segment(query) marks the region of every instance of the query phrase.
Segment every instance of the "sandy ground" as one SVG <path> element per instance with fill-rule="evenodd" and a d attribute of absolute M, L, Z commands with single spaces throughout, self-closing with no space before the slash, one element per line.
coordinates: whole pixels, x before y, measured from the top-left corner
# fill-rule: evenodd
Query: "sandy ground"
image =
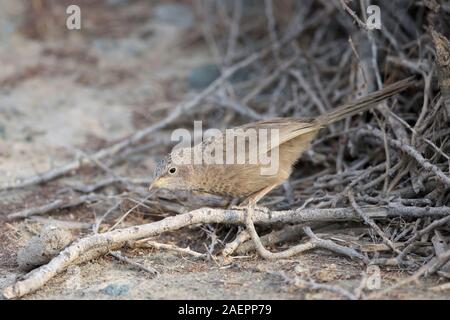
<path fill-rule="evenodd" d="M 149 108 L 172 106 L 193 93 L 188 90 L 186 80 L 189 71 L 212 60 L 205 45 L 198 42 L 194 45 L 186 44 L 185 38 L 192 35 L 192 23 L 189 19 L 179 24 L 156 15 L 153 7 L 141 1 L 135 1 L 128 11 L 137 22 L 111 35 L 115 29 L 109 25 L 102 27 L 87 19 L 86 30 L 66 32 L 51 29 L 42 37 L 34 38 L 21 29 L 28 12 L 21 1 L 1 1 L 0 22 L 7 26 L 0 34 L 0 141 L 0 184 L 10 184 L 18 178 L 44 171 L 71 160 L 79 149 L 90 151 L 124 137 L 153 120 L 148 113 Z M 333 293 L 298 288 L 267 272 L 284 270 L 293 276 L 311 277 L 322 283 L 338 285 L 351 290 L 358 287 L 365 268 L 357 263 L 319 251 L 276 262 L 264 261 L 253 256 L 234 260 L 233 264 L 222 265 L 213 261 L 196 260 L 191 257 L 169 252 L 150 250 L 134 250 L 125 254 L 144 265 L 148 265 L 161 272 L 156 278 L 108 256 L 70 269 L 53 279 L 41 290 L 24 298 L 29 299 L 306 299 L 341 298 Z M 42 226 L 35 222 L 24 221 L 8 223 L 2 220 L 0 227 L 0 290 L 23 274 L 17 267 L 16 258 L 17 250 Z M 44 202 L 49 194 L 60 191 L 63 184 L 83 179 L 75 176 L 45 186 L 12 192 L 0 192 L 0 215 Z M 449 294 L 428 290 L 441 283 L 436 277 L 394 291 L 388 298 L 449 298 Z M 83 207 L 57 217 L 66 220 L 82 221 L 92 218 L 91 208 Z M 381 284 L 383 288 L 409 275 L 404 271 L 383 269 Z M 110 7 L 110 18 L 120 23 L 125 14 L 120 1 L 106 1 Z M 144 172 L 150 172 L 153 163 L 150 159 L 138 170 L 120 167 L 121 172 L 138 176 Z M 199 230 L 194 228 L 188 231 L 195 234 Z M 42 23 L 34 21 L 37 30 Z M 183 237 L 188 233 L 180 233 L 179 237 Z"/>

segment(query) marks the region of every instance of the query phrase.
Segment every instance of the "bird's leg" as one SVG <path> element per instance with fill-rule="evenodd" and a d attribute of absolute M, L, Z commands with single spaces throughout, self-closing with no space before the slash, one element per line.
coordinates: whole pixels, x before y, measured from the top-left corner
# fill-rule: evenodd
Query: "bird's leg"
<path fill-rule="evenodd" d="M 265 259 L 277 259 L 278 257 L 277 253 L 273 253 L 269 251 L 264 247 L 258 234 L 256 230 L 253 222 L 253 218 L 255 206 L 254 204 L 249 204 L 245 215 L 245 221 L 246 229 L 255 245 L 255 248 L 259 255 Z"/>
<path fill-rule="evenodd" d="M 250 217 L 250 220 L 253 221 L 253 214 L 256 207 L 256 203 L 270 191 L 278 185 L 273 185 L 263 189 L 248 197 L 244 200 L 238 205 L 236 206 L 238 198 L 233 199 L 231 203 L 228 208 L 236 210 L 246 210 L 245 217 Z M 236 241 L 240 235 L 246 241 L 248 237 L 248 233 L 244 230 L 242 233 L 242 230 L 237 232 L 236 240 L 227 244 L 227 247 L 223 251 L 223 255 L 228 256 L 232 254 L 238 247 L 242 242 Z"/>
<path fill-rule="evenodd" d="M 246 198 L 240 203 L 238 207 L 243 208 L 247 208 L 251 205 L 253 205 L 253 207 L 256 207 L 256 203 L 260 201 L 264 196 L 276 187 L 278 186 L 278 184 L 274 184 L 264 188 L 252 194 Z"/>
<path fill-rule="evenodd" d="M 289 204 L 293 204 L 295 200 L 291 184 L 289 180 L 289 179 L 283 183 L 283 187 L 285 191 L 286 197 L 288 201 Z"/>
<path fill-rule="evenodd" d="M 277 186 L 276 185 L 265 188 L 256 194 L 246 199 L 248 203 L 245 217 L 245 221 L 246 229 L 255 245 L 256 250 L 260 256 L 266 259 L 277 259 L 286 258 L 304 251 L 309 250 L 317 246 L 311 242 L 304 244 L 300 244 L 289 249 L 279 252 L 273 253 L 266 249 L 263 245 L 256 231 L 253 221 L 253 217 L 256 204 L 261 198 L 271 190 Z"/>
<path fill-rule="evenodd" d="M 267 187 L 247 198 L 244 202 L 246 205 L 245 223 L 247 230 L 251 237 L 255 245 L 256 250 L 263 258 L 268 259 L 276 259 L 280 257 L 284 257 L 284 253 L 281 252 L 282 255 L 278 255 L 277 253 L 273 253 L 264 248 L 258 235 L 255 228 L 253 221 L 254 212 L 257 202 L 269 192 L 273 189 L 279 185 L 272 185 Z"/>
<path fill-rule="evenodd" d="M 311 242 L 305 244 L 301 244 L 280 252 L 273 253 L 266 249 L 263 245 L 256 231 L 252 218 L 254 211 L 254 207 L 250 205 L 247 210 L 247 213 L 245 217 L 245 221 L 246 229 L 250 236 L 255 246 L 256 250 L 261 257 L 265 259 L 280 259 L 287 258 L 294 255 L 307 250 L 313 249 L 316 246 Z"/>
<path fill-rule="evenodd" d="M 261 199 L 269 192 L 273 189 L 279 185 L 272 185 L 270 186 L 265 188 L 252 194 L 241 201 L 240 200 L 240 203 L 238 198 L 234 198 L 230 204 L 229 203 L 228 209 L 235 210 L 247 210 L 250 205 L 252 205 L 256 210 L 256 203 Z M 239 202 L 239 204 L 237 206 L 237 202 Z"/>

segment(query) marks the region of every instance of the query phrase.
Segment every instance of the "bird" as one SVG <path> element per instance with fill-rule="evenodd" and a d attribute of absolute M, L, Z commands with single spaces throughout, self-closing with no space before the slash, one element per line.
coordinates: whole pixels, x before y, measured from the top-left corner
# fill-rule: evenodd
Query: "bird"
<path fill-rule="evenodd" d="M 396 82 L 356 100 L 337 107 L 325 113 L 314 118 L 303 118 L 289 117 L 268 119 L 217 132 L 194 145 L 176 148 L 158 165 L 155 171 L 155 177 L 149 187 L 150 195 L 160 188 L 172 190 L 193 191 L 216 195 L 239 200 L 241 204 L 233 209 L 245 210 L 244 223 L 259 255 L 266 259 L 275 259 L 288 256 L 296 252 L 295 248 L 288 249 L 282 252 L 273 253 L 265 249 L 258 235 L 253 222 L 253 218 L 257 203 L 268 193 L 285 182 L 291 174 L 294 166 L 304 151 L 308 149 L 320 130 L 325 127 L 336 122 L 372 108 L 378 103 L 400 92 L 413 85 L 416 81 L 414 76 Z"/>
<path fill-rule="evenodd" d="M 314 118 L 298 118 L 294 117 L 276 118 L 250 123 L 231 129 L 231 135 L 228 129 L 207 138 L 191 147 L 174 149 L 156 168 L 155 177 L 149 187 L 150 192 L 162 188 L 172 190 L 195 191 L 217 195 L 241 200 L 241 207 L 254 205 L 268 193 L 285 182 L 291 174 L 295 164 L 303 152 L 308 149 L 320 130 L 331 124 L 372 108 L 382 101 L 406 89 L 415 83 L 414 76 L 396 82 L 356 100 L 342 105 Z M 270 132 L 276 132 L 277 139 L 263 138 L 258 134 L 253 142 L 248 132 Z M 266 160 L 263 164 L 262 159 L 277 159 L 277 169 L 263 175 L 264 169 L 268 167 Z M 235 161 L 239 156 L 246 161 L 236 162 L 225 161 L 230 154 Z M 207 154 L 207 161 L 194 161 L 192 160 Z M 236 147 L 236 141 L 240 137 L 244 144 Z M 258 159 L 254 161 L 255 153 Z"/>

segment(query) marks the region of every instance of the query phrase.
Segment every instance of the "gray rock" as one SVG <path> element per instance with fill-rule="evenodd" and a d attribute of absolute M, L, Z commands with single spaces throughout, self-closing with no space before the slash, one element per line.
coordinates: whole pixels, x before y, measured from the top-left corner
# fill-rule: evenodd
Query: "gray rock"
<path fill-rule="evenodd" d="M 153 14 L 153 16 L 157 22 L 161 22 L 182 28 L 186 28 L 190 27 L 194 24 L 195 20 L 193 12 L 190 6 L 186 5 L 178 4 L 162 4 L 155 7 Z"/>
<path fill-rule="evenodd" d="M 242 12 L 243 16 L 259 15 L 264 14 L 265 6 L 264 1 L 258 0 L 241 0 L 242 2 Z M 231 13 L 234 8 L 236 0 L 223 0 L 223 2 L 225 6 Z"/>
<path fill-rule="evenodd" d="M 0 124 L 0 138 L 2 139 L 6 139 L 6 130 L 4 125 L 2 124 Z"/>
<path fill-rule="evenodd" d="M 214 64 L 205 64 L 193 69 L 189 74 L 187 78 L 188 84 L 191 89 L 197 90 L 201 90 L 205 88 L 222 75 L 218 66 Z M 250 68 L 244 68 L 239 70 L 230 78 L 230 82 L 237 83 L 249 80 L 249 74 L 252 72 Z"/>
<path fill-rule="evenodd" d="M 127 284 L 116 284 L 112 283 L 114 284 L 109 284 L 108 286 L 101 290 L 104 294 L 115 297 L 127 295 L 130 289 L 130 286 Z"/>
<path fill-rule="evenodd" d="M 129 4 L 129 1 L 127 0 L 107 0 L 107 4 L 111 6 L 121 6 Z"/>
<path fill-rule="evenodd" d="M 220 76 L 220 69 L 214 64 L 206 64 L 193 69 L 190 73 L 187 78 L 188 84 L 191 89 L 200 90 L 205 88 L 209 85 Z"/>
<path fill-rule="evenodd" d="M 19 250 L 17 256 L 17 262 L 21 270 L 27 271 L 44 264 L 48 262 L 70 243 L 73 238 L 72 234 L 68 231 L 64 230 L 52 225 L 45 226 L 40 234 L 32 237 L 27 243 L 25 247 Z"/>

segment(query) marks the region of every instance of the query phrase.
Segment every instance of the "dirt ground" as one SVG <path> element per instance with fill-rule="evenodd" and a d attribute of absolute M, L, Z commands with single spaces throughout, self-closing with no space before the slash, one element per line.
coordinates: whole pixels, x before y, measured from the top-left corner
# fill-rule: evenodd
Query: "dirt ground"
<path fill-rule="evenodd" d="M 191 70 L 212 61 L 208 48 L 203 42 L 185 40 L 200 36 L 191 30 L 195 18 L 174 22 L 156 9 L 162 2 L 131 1 L 127 11 L 122 6 L 129 1 L 105 1 L 104 10 L 93 5 L 86 12 L 85 24 L 81 31 L 66 31 L 61 23 L 64 12 L 53 12 L 53 18 L 44 12 L 30 13 L 24 1 L 1 1 L 0 6 L 0 59 L 2 66 L 0 70 L 0 184 L 9 184 L 19 178 L 47 170 L 74 158 L 78 149 L 88 152 L 124 137 L 152 121 L 149 109 L 173 105 L 191 95 L 186 79 Z M 325 299 L 338 299 L 343 297 L 327 291 L 299 288 L 270 273 L 284 271 L 292 276 L 309 276 L 321 283 L 340 286 L 352 291 L 359 286 L 365 268 L 358 263 L 321 251 L 310 252 L 291 259 L 272 262 L 252 256 L 236 259 L 230 264 L 201 260 L 171 252 L 145 249 L 122 252 L 143 265 L 151 266 L 160 272 L 159 276 L 151 276 L 109 256 L 71 268 L 50 281 L 41 291 L 28 295 L 25 299 Z M 0 290 L 23 274 L 17 267 L 16 259 L 17 251 L 44 223 L 33 221 L 6 222 L 3 218 L 0 227 Z M 52 193 L 63 192 L 64 185 L 77 182 L 85 178 L 75 175 L 44 186 L 0 193 L 0 216 L 44 202 Z M 442 283 L 438 278 L 429 278 L 393 291 L 387 298 L 404 299 L 449 299 L 449 292 L 433 292 L 430 288 Z M 85 206 L 69 212 L 61 211 L 55 218 L 67 221 L 92 222 L 93 208 Z M 151 158 L 131 170 L 129 166 L 119 166 L 117 171 L 132 177 L 150 176 L 154 163 Z M 385 288 L 409 275 L 406 271 L 384 268 L 381 272 L 381 288 Z M 179 232 L 178 237 L 192 237 L 199 228 L 192 228 L 186 232 Z M 124 20 L 133 22 L 122 28 L 117 28 Z"/>

